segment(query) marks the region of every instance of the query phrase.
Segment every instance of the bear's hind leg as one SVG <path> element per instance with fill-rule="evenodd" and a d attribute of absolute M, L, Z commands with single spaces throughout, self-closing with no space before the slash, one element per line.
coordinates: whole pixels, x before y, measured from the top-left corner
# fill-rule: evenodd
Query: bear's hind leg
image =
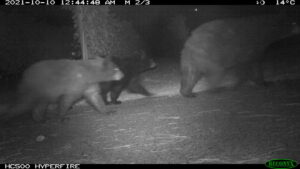
<path fill-rule="evenodd" d="M 48 102 L 42 101 L 41 102 L 37 104 L 37 105 L 34 109 L 32 113 L 32 117 L 34 121 L 39 122 L 43 121 L 46 119 L 44 118 L 46 111 L 47 113 L 48 104 L 49 106 Z"/>
<path fill-rule="evenodd" d="M 206 78 L 206 80 L 209 86 L 208 85 L 208 90 L 214 92 L 218 92 L 223 89 L 222 85 L 223 79 L 224 81 L 225 71 L 223 69 L 219 68 L 215 68 L 211 70 L 207 73 Z"/>
<path fill-rule="evenodd" d="M 106 110 L 104 101 L 103 101 L 99 95 L 99 86 L 97 85 L 91 85 L 84 93 L 84 97 L 89 105 L 91 105 L 94 109 L 100 113 L 111 113 L 116 112 L 113 110 Z"/>
<path fill-rule="evenodd" d="M 109 103 L 107 99 L 108 95 L 108 94 L 111 90 L 111 88 L 112 82 L 102 82 L 98 85 L 100 85 L 100 90 L 101 90 L 100 94 L 104 103 L 106 104 L 104 105 L 108 105 Z"/>
<path fill-rule="evenodd" d="M 72 107 L 75 102 L 81 99 L 81 96 L 77 94 L 64 94 L 66 95 L 62 95 L 59 99 L 58 108 L 59 113 L 59 117 L 62 121 L 68 118 L 64 117 L 66 116 L 66 114 Z"/>
<path fill-rule="evenodd" d="M 110 94 L 111 98 L 111 104 L 121 104 L 122 102 L 118 100 L 119 97 L 121 93 L 125 88 L 128 84 L 130 82 L 126 81 L 118 81 L 113 87 Z"/>

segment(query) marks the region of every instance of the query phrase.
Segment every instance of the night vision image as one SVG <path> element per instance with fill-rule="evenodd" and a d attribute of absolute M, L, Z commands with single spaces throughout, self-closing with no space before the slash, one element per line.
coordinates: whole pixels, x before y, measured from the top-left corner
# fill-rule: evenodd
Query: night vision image
<path fill-rule="evenodd" d="M 170 5 L 150 5 L 141 6 L 44 6 L 0 7 L 0 87 L 0 163 L 31 163 L 128 164 L 264 164 L 271 159 L 291 159 L 300 162 L 300 25 L 300 7 L 217 5 L 186 5 L 182 6 Z"/>

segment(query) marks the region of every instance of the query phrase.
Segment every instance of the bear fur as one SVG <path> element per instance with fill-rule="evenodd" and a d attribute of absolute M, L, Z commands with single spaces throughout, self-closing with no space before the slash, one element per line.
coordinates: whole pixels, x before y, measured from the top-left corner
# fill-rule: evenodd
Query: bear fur
<path fill-rule="evenodd" d="M 121 104 L 121 101 L 117 100 L 123 90 L 127 89 L 129 92 L 134 93 L 141 94 L 145 96 L 151 96 L 152 94 L 144 88 L 140 81 L 140 74 L 144 72 L 155 68 L 156 67 L 156 63 L 150 58 L 146 55 L 144 51 L 138 51 L 134 53 L 133 54 L 133 55 L 129 57 L 119 58 L 121 57 L 112 57 L 112 61 L 117 65 L 124 74 L 124 76 L 121 80 L 117 80 L 106 82 L 101 82 L 100 85 L 101 90 L 101 94 L 103 101 L 107 104 Z M 108 97 L 108 93 L 110 93 L 110 101 L 111 99 L 110 103 L 107 98 Z"/>
<path fill-rule="evenodd" d="M 210 89 L 216 88 L 222 81 L 224 77 L 230 73 L 235 74 L 238 80 L 237 84 L 245 81 L 251 78 L 254 82 L 263 83 L 263 75 L 261 62 L 265 48 L 273 42 L 297 33 L 295 25 L 284 15 L 263 15 L 261 16 L 253 16 L 241 18 L 233 18 L 220 20 L 216 20 L 205 23 L 194 30 L 191 35 L 187 40 L 181 53 L 181 79 L 180 94 L 186 97 L 194 97 L 195 95 L 192 91 L 197 82 L 204 77 L 207 82 Z"/>
<path fill-rule="evenodd" d="M 70 108 L 78 101 L 83 98 L 98 112 L 106 112 L 103 102 L 99 96 L 99 88 L 98 83 L 104 81 L 118 80 L 123 77 L 123 73 L 119 70 L 117 66 L 107 59 L 97 58 L 98 59 L 84 60 L 70 60 L 66 59 L 56 60 L 46 60 L 38 62 L 32 65 L 24 71 L 18 90 L 18 95 L 19 99 L 17 105 L 13 105 L 9 110 L 5 119 L 9 119 L 25 112 L 32 112 L 32 116 L 35 121 L 41 121 L 49 104 L 57 104 L 60 117 L 64 118 L 65 115 Z"/>

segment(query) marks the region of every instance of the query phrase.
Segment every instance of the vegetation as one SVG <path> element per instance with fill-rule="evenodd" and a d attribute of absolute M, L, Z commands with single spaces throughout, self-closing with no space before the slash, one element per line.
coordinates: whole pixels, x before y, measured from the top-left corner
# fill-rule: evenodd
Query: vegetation
<path fill-rule="evenodd" d="M 89 58 L 93 58 L 98 56 L 105 57 L 109 57 L 113 56 L 118 57 L 127 57 L 131 55 L 134 51 L 140 49 L 141 42 L 140 38 L 129 21 L 123 21 L 116 17 L 116 15 L 111 12 L 109 7 L 105 6 L 98 7 L 90 6 L 77 6 L 79 7 L 68 8 L 72 11 L 74 24 L 76 30 L 75 37 L 81 45 L 81 50 L 83 54 L 83 59 Z"/>

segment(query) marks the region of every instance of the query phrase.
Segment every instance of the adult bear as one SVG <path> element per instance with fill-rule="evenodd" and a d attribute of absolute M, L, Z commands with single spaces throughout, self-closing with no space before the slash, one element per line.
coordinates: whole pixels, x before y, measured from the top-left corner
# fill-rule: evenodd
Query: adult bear
<path fill-rule="evenodd" d="M 46 60 L 38 62 L 29 67 L 23 74 L 18 90 L 18 97 L 20 98 L 16 106 L 10 108 L 8 113 L 5 119 L 9 119 L 23 113 L 32 111 L 32 116 L 35 121 L 39 121 L 43 119 L 44 114 L 49 104 L 58 104 L 58 108 L 60 117 L 64 118 L 64 116 L 75 102 L 83 98 L 98 112 L 105 112 L 103 102 L 99 96 L 99 88 L 98 83 L 104 81 L 118 80 L 123 77 L 123 73 L 119 70 L 117 66 L 107 59 L 97 58 L 98 59 L 84 60 L 70 60 L 66 59 L 58 60 Z"/>
<path fill-rule="evenodd" d="M 146 55 L 144 51 L 140 50 L 133 53 L 132 56 L 122 58 L 118 57 L 112 57 L 112 61 L 117 65 L 124 74 L 124 76 L 121 80 L 117 80 L 106 82 L 102 82 L 100 83 L 101 93 L 102 98 L 106 105 L 107 104 L 121 104 L 121 101 L 118 101 L 118 98 L 123 90 L 126 89 L 130 92 L 133 93 L 141 94 L 145 96 L 151 96 L 152 94 L 145 89 L 140 82 L 140 74 L 151 69 L 153 69 L 156 67 L 156 63 L 151 58 Z M 110 93 L 110 101 L 111 99 L 110 103 L 107 98 L 108 97 L 108 93 Z"/>
<path fill-rule="evenodd" d="M 284 15 L 267 15 L 239 18 L 235 18 L 220 20 L 216 20 L 206 23 L 195 29 L 187 40 L 181 54 L 181 81 L 180 94 L 186 97 L 194 97 L 195 95 L 192 91 L 196 83 L 197 83 L 203 76 L 211 88 L 218 87 L 224 76 L 229 72 L 238 74 L 239 83 L 250 78 L 256 82 L 263 83 L 263 73 L 259 64 L 265 48 L 274 41 L 290 36 L 298 32 L 298 28 Z M 252 71 L 256 69 L 256 73 Z"/>

